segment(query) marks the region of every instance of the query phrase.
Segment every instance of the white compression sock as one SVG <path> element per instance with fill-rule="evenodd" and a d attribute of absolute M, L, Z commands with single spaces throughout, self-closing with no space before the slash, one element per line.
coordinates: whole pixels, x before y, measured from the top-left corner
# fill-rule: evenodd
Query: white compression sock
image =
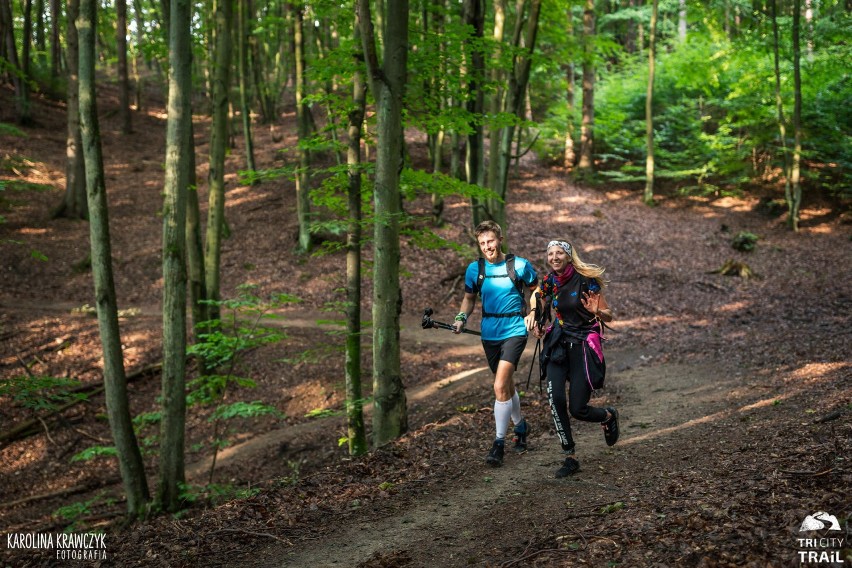
<path fill-rule="evenodd" d="M 520 423 L 522 419 L 521 412 L 519 395 L 516 389 L 511 400 L 512 405 L 511 418 L 514 425 L 516 426 Z"/>
<path fill-rule="evenodd" d="M 499 441 L 505 439 L 509 424 L 512 412 L 512 400 L 502 401 L 495 400 L 494 409 L 494 413 L 496 428 L 496 437 Z"/>

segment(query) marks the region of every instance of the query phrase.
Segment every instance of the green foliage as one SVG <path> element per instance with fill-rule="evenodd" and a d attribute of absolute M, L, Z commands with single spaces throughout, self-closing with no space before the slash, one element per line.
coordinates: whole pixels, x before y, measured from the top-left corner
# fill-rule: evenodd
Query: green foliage
<path fill-rule="evenodd" d="M 260 492 L 260 488 L 244 487 L 238 487 L 231 484 L 221 484 L 211 483 L 204 485 L 195 485 L 183 483 L 179 484 L 180 496 L 180 500 L 188 504 L 205 503 L 211 506 L 216 506 L 235 499 L 239 500 L 248 499 L 255 496 Z"/>
<path fill-rule="evenodd" d="M 66 403 L 77 400 L 84 400 L 88 399 L 88 394 L 72 391 L 82 383 L 72 379 L 40 375 L 25 375 L 0 380 L 0 397 L 9 397 L 17 404 L 34 412 L 47 411 L 52 411 Z"/>
<path fill-rule="evenodd" d="M 53 512 L 51 516 L 61 522 L 65 523 L 69 523 L 62 531 L 67 533 L 75 531 L 83 517 L 91 514 L 93 506 L 103 500 L 103 493 L 100 493 L 91 499 L 74 503 L 60 507 Z"/>
<path fill-rule="evenodd" d="M 753 233 L 746 231 L 740 231 L 732 240 L 731 246 L 736 250 L 744 252 L 750 252 L 754 250 L 759 239 L 759 236 Z"/>
<path fill-rule="evenodd" d="M 209 418 L 210 421 L 221 420 L 228 420 L 238 418 L 254 418 L 267 415 L 271 415 L 278 418 L 284 418 L 283 414 L 273 406 L 267 405 L 259 401 L 251 402 L 237 402 L 225 405 L 219 405 Z"/>
<path fill-rule="evenodd" d="M 341 410 L 331 409 L 321 409 L 319 408 L 310 410 L 308 413 L 304 414 L 306 418 L 315 418 L 319 419 L 331 417 L 343 415 Z"/>
<path fill-rule="evenodd" d="M 15 126 L 4 122 L 0 122 L 0 135 L 25 138 L 26 136 L 25 132 L 21 130 Z"/>
<path fill-rule="evenodd" d="M 117 451 L 115 447 L 111 446 L 92 446 L 78 453 L 71 457 L 71 462 L 84 461 L 89 461 L 98 457 L 117 457 Z"/>

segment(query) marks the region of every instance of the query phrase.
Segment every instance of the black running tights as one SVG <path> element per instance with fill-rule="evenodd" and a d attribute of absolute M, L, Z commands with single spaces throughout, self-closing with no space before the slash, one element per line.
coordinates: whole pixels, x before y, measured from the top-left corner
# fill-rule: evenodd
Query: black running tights
<path fill-rule="evenodd" d="M 567 360 L 560 364 L 551 362 L 547 365 L 548 397 L 554 422 L 563 450 L 570 451 L 574 449 L 574 443 L 571 431 L 569 415 L 579 420 L 590 422 L 603 422 L 607 417 L 607 411 L 602 408 L 593 407 L 588 405 L 592 393 L 592 389 L 588 379 L 584 351 L 588 348 L 583 341 L 569 344 Z M 566 387 L 568 387 L 569 394 L 566 400 Z"/>

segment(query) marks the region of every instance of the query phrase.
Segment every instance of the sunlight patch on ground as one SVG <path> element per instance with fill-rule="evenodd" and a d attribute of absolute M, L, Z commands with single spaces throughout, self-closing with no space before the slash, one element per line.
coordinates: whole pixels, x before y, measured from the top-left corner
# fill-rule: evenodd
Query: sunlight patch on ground
<path fill-rule="evenodd" d="M 416 402 L 434 396 L 438 390 L 445 388 L 455 383 L 482 372 L 486 372 L 490 369 L 487 367 L 480 367 L 460 372 L 425 386 L 417 392 L 408 394 L 407 398 L 409 402 Z"/>
<path fill-rule="evenodd" d="M 23 235 L 45 235 L 50 233 L 49 229 L 43 228 L 39 228 L 23 227 L 16 232 Z"/>
<path fill-rule="evenodd" d="M 837 372 L 847 370 L 846 381 L 847 385 L 852 386 L 850 379 L 849 372 L 852 365 L 848 362 L 819 363 L 815 362 L 806 364 L 792 372 L 792 379 L 804 379 L 815 380 L 822 379 Z"/>
<path fill-rule="evenodd" d="M 722 411 L 690 420 L 681 424 L 652 431 L 645 434 L 634 436 L 624 439 L 623 444 L 630 444 L 654 438 L 675 432 L 679 430 L 728 418 L 738 412 L 744 412 L 758 408 L 775 405 L 779 402 L 792 396 L 792 392 L 759 401 L 736 409 Z"/>
<path fill-rule="evenodd" d="M 544 213 L 553 211 L 553 206 L 549 204 L 520 203 L 518 204 L 514 204 L 508 208 L 514 212 L 527 213 Z"/>
<path fill-rule="evenodd" d="M 619 200 L 629 198 L 632 194 L 629 190 L 625 189 L 619 189 L 617 190 L 612 190 L 605 192 L 606 199 L 611 201 L 615 200 Z"/>
<path fill-rule="evenodd" d="M 717 311 L 724 312 L 734 312 L 732 313 L 740 312 L 746 310 L 749 306 L 749 304 L 743 301 L 736 301 L 721 306 L 717 308 Z"/>

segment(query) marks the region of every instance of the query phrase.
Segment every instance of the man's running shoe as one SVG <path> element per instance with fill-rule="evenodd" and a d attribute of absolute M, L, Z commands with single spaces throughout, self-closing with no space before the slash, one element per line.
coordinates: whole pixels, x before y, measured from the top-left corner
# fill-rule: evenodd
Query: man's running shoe
<path fill-rule="evenodd" d="M 502 465 L 504 456 L 504 448 L 505 444 L 503 440 L 495 440 L 486 458 L 486 462 L 493 467 L 498 467 Z"/>
<path fill-rule="evenodd" d="M 619 440 L 619 428 L 618 413 L 616 409 L 612 407 L 607 407 L 606 409 L 611 415 L 609 419 L 602 423 L 605 440 L 608 446 L 612 446 Z"/>
<path fill-rule="evenodd" d="M 567 457 L 564 462 L 562 466 L 556 471 L 555 476 L 557 478 L 563 478 L 568 476 L 574 473 L 580 469 L 580 464 L 575 458 L 571 457 Z"/>
<path fill-rule="evenodd" d="M 527 419 L 522 419 L 519 424 L 514 427 L 514 451 L 519 454 L 527 451 L 527 439 L 530 429 L 526 420 Z"/>

